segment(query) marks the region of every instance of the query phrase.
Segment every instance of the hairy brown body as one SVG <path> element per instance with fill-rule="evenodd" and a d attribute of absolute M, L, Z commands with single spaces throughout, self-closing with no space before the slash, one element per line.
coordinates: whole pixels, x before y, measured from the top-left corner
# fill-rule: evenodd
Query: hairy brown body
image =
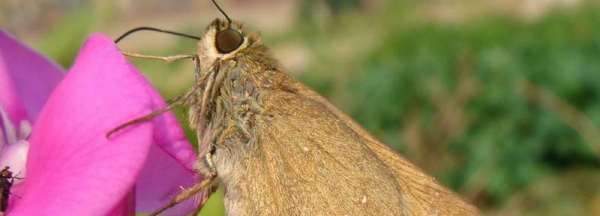
<path fill-rule="evenodd" d="M 217 182 L 225 188 L 225 205 L 229 215 L 478 215 L 477 210 L 446 189 L 388 147 L 378 141 L 361 127 L 319 95 L 283 72 L 256 35 L 249 35 L 236 23 L 231 24 L 216 20 L 208 28 L 207 32 L 199 44 L 199 59 L 202 64 L 202 75 L 197 83 L 199 90 L 190 101 L 190 123 L 198 132 L 202 151 L 198 170 L 204 174 L 216 174 Z M 220 53 L 215 47 L 215 33 L 230 27 L 244 35 L 244 43 L 237 49 L 228 53 Z"/>

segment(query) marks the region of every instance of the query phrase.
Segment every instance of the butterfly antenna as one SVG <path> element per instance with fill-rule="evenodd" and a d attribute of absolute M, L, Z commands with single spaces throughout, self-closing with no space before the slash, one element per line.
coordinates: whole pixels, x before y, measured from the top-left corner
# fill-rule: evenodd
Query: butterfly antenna
<path fill-rule="evenodd" d="M 232 21 L 230 18 L 219 5 L 215 0 L 211 0 L 212 2 L 215 6 L 220 12 L 221 13 L 222 13 L 227 20 L 228 22 L 229 25 L 230 23 L 231 25 Z"/>
<path fill-rule="evenodd" d="M 119 37 L 115 40 L 115 43 L 117 43 L 122 40 L 126 37 L 136 32 L 141 31 L 151 31 L 169 34 L 183 37 L 197 40 L 201 40 L 201 38 L 196 36 L 182 33 L 166 30 L 156 28 L 152 27 L 137 27 L 126 32 Z"/>

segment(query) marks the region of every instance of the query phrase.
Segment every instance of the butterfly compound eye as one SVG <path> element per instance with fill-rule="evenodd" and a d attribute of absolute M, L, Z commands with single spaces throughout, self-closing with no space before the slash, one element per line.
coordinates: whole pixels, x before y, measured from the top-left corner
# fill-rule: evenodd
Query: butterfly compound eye
<path fill-rule="evenodd" d="M 216 47 L 220 53 L 224 54 L 229 53 L 237 49 L 242 45 L 243 41 L 243 35 L 239 32 L 233 29 L 229 28 L 225 30 L 223 30 L 218 32 L 216 36 Z"/>

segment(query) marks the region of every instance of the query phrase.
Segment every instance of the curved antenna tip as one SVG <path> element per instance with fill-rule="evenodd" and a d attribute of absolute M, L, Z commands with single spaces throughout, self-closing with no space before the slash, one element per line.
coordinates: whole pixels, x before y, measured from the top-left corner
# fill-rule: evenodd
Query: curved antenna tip
<path fill-rule="evenodd" d="M 215 6 L 226 19 L 227 19 L 229 25 L 230 23 L 231 25 L 232 21 L 230 18 L 219 5 L 216 1 L 217 0 L 211 0 L 212 2 Z"/>

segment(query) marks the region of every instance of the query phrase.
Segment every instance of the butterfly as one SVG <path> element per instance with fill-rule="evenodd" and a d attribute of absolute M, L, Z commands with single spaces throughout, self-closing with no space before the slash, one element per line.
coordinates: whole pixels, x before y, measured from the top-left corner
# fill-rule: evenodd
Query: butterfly
<path fill-rule="evenodd" d="M 154 30 L 199 40 L 196 54 L 163 57 L 124 52 L 127 56 L 173 61 L 192 58 L 196 66 L 196 79 L 189 91 L 174 100 L 170 106 L 120 126 L 115 131 L 132 124 L 149 119 L 162 113 L 177 105 L 188 106 L 190 127 L 196 131 L 199 145 L 198 172 L 208 178 L 176 196 L 169 205 L 156 211 L 154 215 L 199 193 L 203 196 L 202 202 L 218 187 L 224 187 L 224 204 L 229 215 L 479 215 L 478 210 L 441 185 L 388 146 L 380 142 L 353 120 L 317 93 L 285 72 L 263 43 L 259 34 L 247 30 L 241 23 L 232 21 L 213 0 L 226 19 L 215 19 L 206 29 L 202 37 L 146 27 L 135 29 L 123 35 L 117 41 L 138 30 Z"/>

